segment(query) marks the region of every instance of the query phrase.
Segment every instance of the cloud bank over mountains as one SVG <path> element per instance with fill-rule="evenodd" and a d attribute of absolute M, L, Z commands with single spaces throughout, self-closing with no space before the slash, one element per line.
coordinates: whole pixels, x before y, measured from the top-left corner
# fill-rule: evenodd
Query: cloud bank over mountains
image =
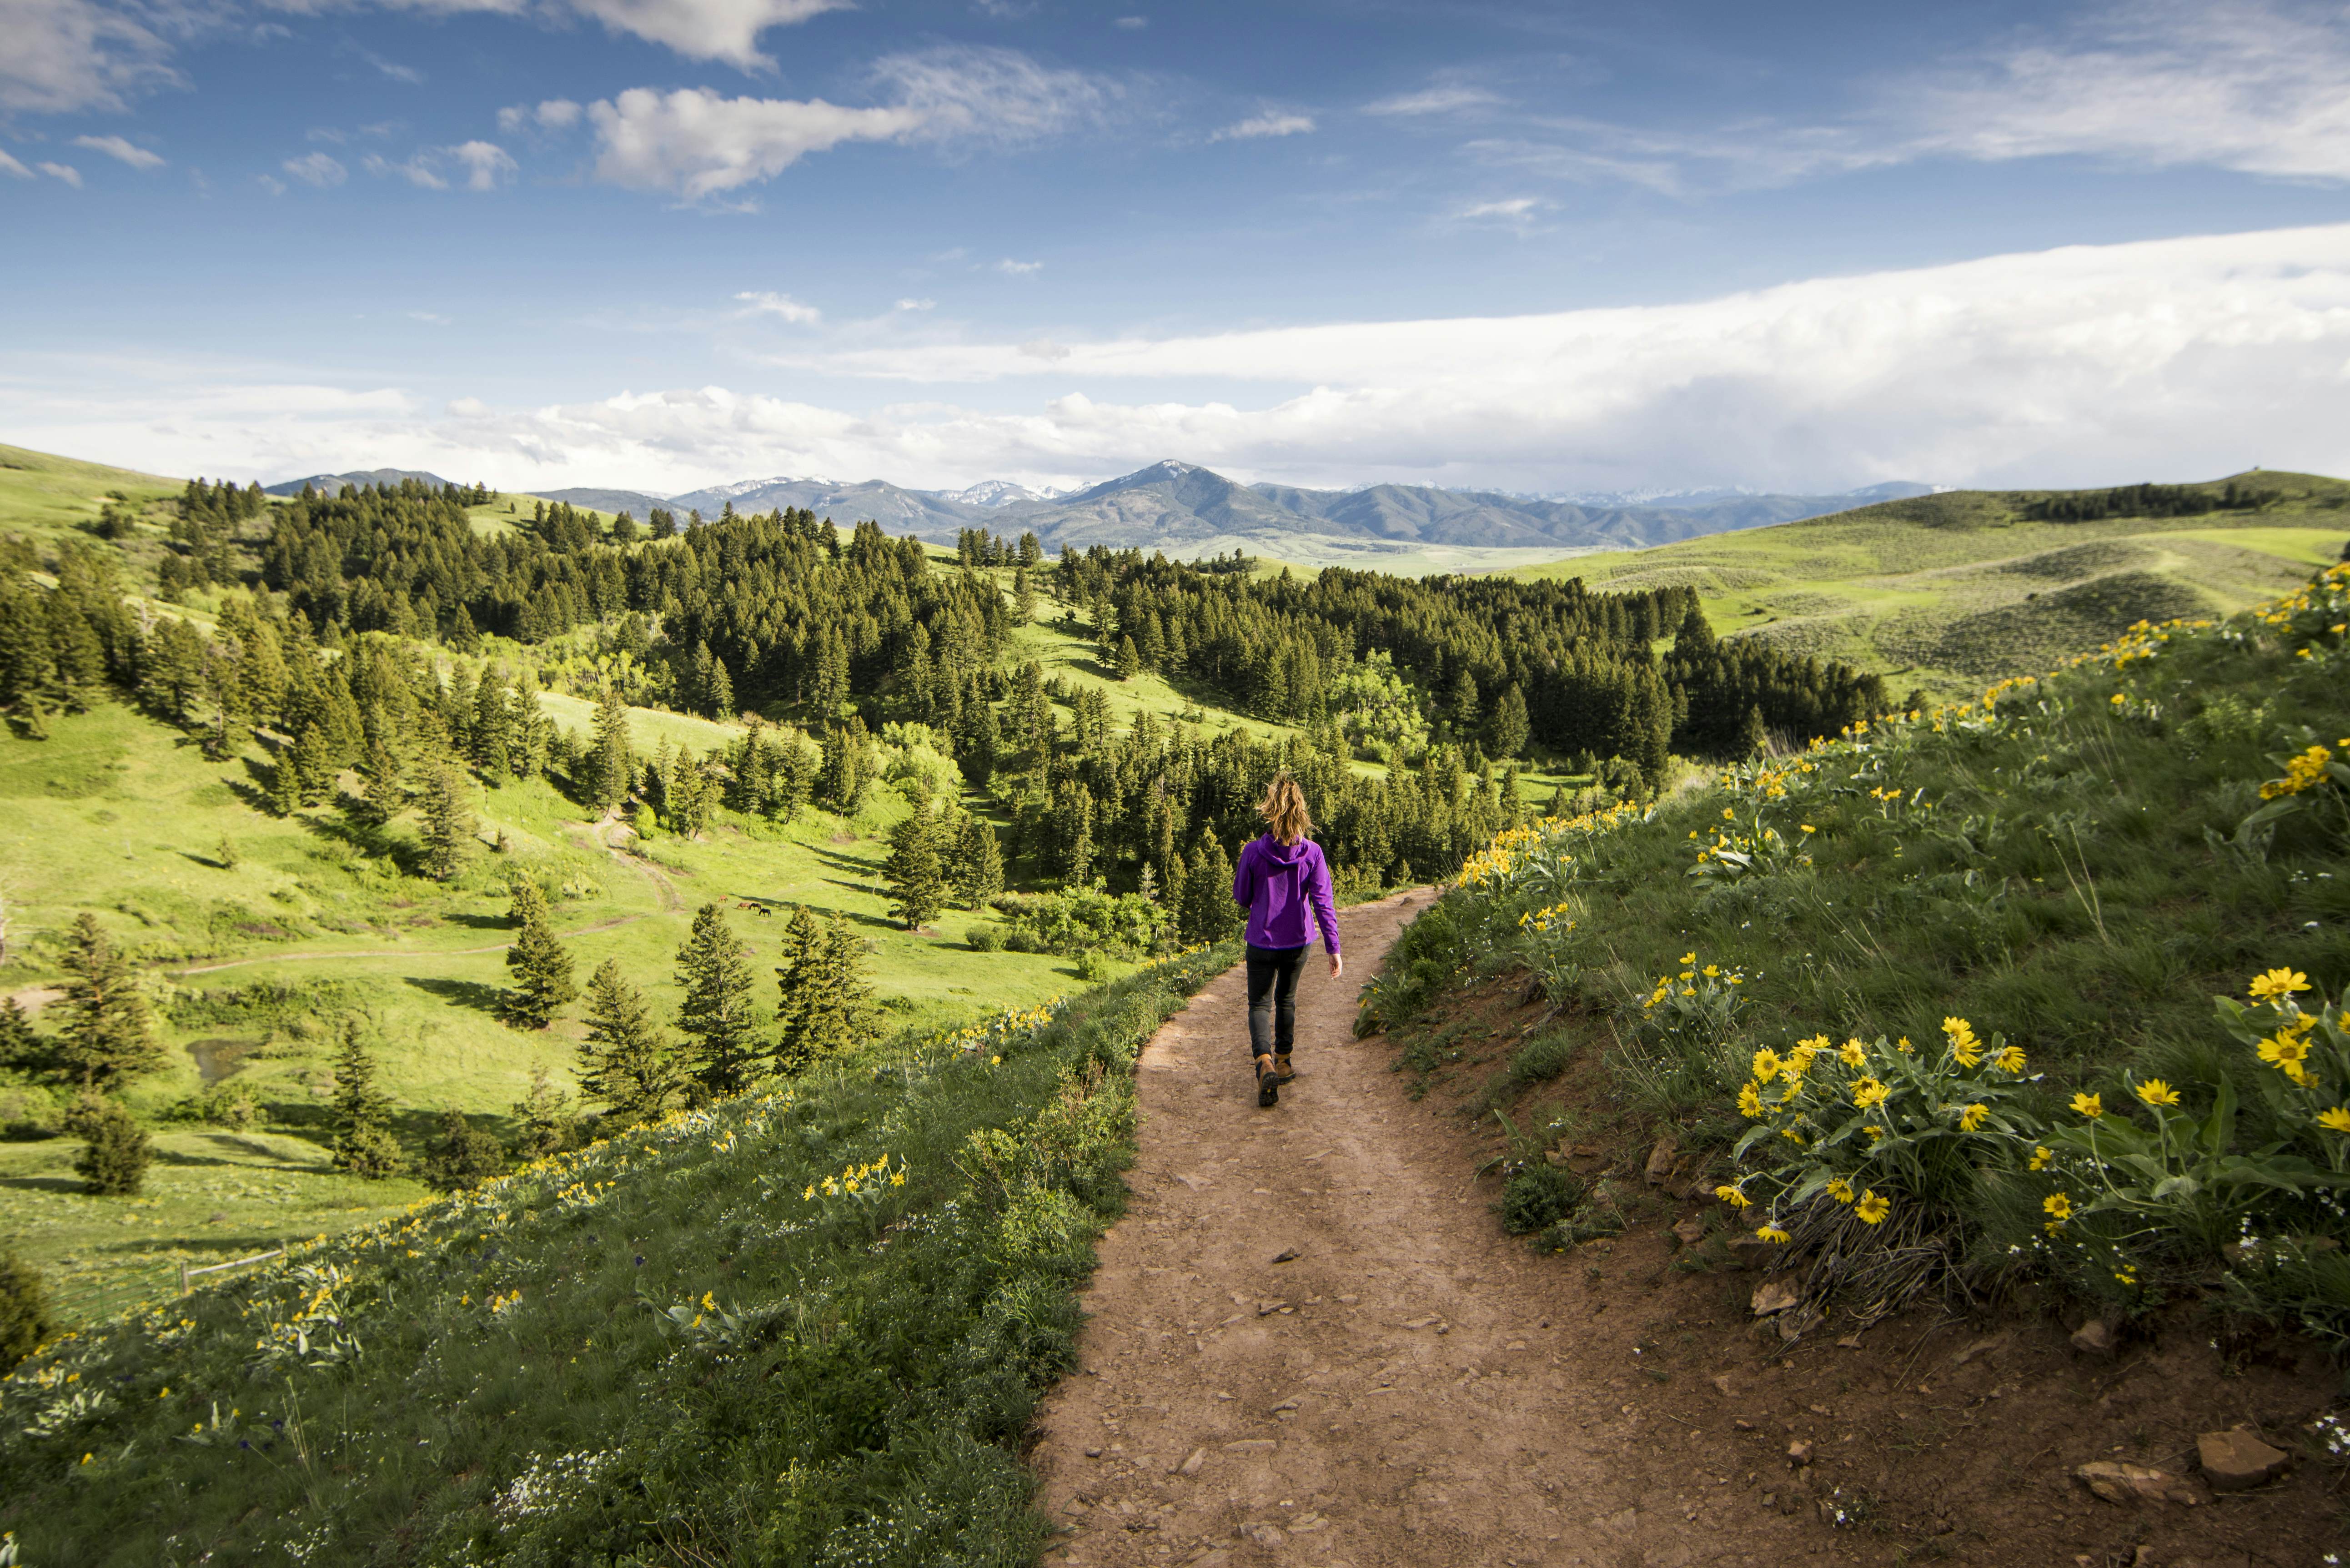
<path fill-rule="evenodd" d="M 174 471 L 267 477 L 387 462 L 525 490 L 595 483 L 672 493 L 743 472 L 867 473 L 915 488 L 950 488 L 989 475 L 1056 485 L 1134 468 L 1174 452 L 1242 480 L 1330 486 L 1388 481 L 1542 493 L 1623 489 L 1661 482 L 1818 493 L 1897 478 L 1955 484 L 2058 484 L 2205 476 L 2254 464 L 2350 471 L 2350 432 L 2339 418 L 2350 351 L 2350 224 L 2025 253 L 1941 266 L 1812 280 L 1684 304 L 1478 318 L 1340 322 L 1202 335 L 1071 340 L 1046 357 L 1014 340 L 933 341 L 887 348 L 814 343 L 755 378 L 786 388 L 801 374 L 873 389 L 881 400 L 858 410 L 721 384 L 619 391 L 594 400 L 516 408 L 463 396 L 438 403 L 402 387 L 286 379 L 276 368 L 216 361 L 77 358 L 72 369 L 38 354 L 0 353 L 0 421 L 25 444 Z"/>

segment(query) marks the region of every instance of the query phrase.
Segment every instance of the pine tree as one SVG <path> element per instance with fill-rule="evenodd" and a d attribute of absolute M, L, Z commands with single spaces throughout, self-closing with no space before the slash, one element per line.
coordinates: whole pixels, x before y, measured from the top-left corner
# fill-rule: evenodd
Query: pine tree
<path fill-rule="evenodd" d="M 589 804 L 602 813 L 622 805 L 628 797 L 634 763 L 627 704 L 617 690 L 607 686 L 599 695 L 583 784 Z"/>
<path fill-rule="evenodd" d="M 758 1038 L 752 998 L 754 981 L 742 943 L 731 929 L 718 904 L 711 902 L 697 910 L 689 938 L 678 953 L 675 981 L 684 992 L 676 1024 L 691 1043 L 684 1056 L 687 1070 L 708 1096 L 738 1094 L 751 1085 L 764 1045 Z"/>
<path fill-rule="evenodd" d="M 974 813 L 964 815 L 957 834 L 953 855 L 953 888 L 957 902 L 969 909 L 980 909 L 1004 888 L 1004 868 L 998 837 L 993 824 Z"/>
<path fill-rule="evenodd" d="M 335 1064 L 334 1088 L 330 1109 L 335 1166 L 368 1179 L 380 1179 L 397 1174 L 405 1165 L 405 1158 L 390 1129 L 391 1101 L 375 1085 L 376 1066 L 356 1023 L 346 1020 Z"/>
<path fill-rule="evenodd" d="M 550 1023 L 556 1010 L 577 995 L 571 956 L 551 931 L 544 901 L 535 885 L 526 878 L 517 881 L 515 911 L 523 919 L 517 936 L 505 953 L 505 965 L 515 977 L 515 987 L 505 994 L 504 1004 L 506 1020 L 516 1028 L 543 1029 Z"/>
<path fill-rule="evenodd" d="M 1760 705 L 1749 704 L 1739 735 L 1733 746 L 1733 756 L 1738 760 L 1754 760 L 1766 754 L 1769 744 L 1769 734 Z"/>
<path fill-rule="evenodd" d="M 66 1114 L 63 1126 L 68 1134 L 85 1140 L 73 1166 L 91 1194 L 106 1196 L 130 1196 L 141 1190 L 144 1173 L 152 1158 L 150 1136 L 126 1106 L 114 1098 L 85 1089 Z"/>
<path fill-rule="evenodd" d="M 406 792 L 402 783 L 402 766 L 398 753 L 386 738 L 380 735 L 370 739 L 362 768 L 361 818 L 373 826 L 383 826 L 406 806 Z"/>
<path fill-rule="evenodd" d="M 980 790 L 988 789 L 997 766 L 1001 741 L 993 708 L 983 700 L 972 705 L 966 732 L 958 760 L 962 774 L 972 787 Z"/>
<path fill-rule="evenodd" d="M 283 747 L 276 752 L 273 761 L 267 798 L 273 814 L 282 818 L 289 818 L 302 808 L 303 795 L 300 775 L 292 747 Z"/>
<path fill-rule="evenodd" d="M 320 723 L 305 723 L 290 754 L 295 782 L 301 805 L 318 805 L 333 788 L 338 770 L 331 742 Z M 289 754 L 281 753 L 281 761 Z"/>
<path fill-rule="evenodd" d="M 1204 829 L 1190 860 L 1183 884 L 1183 904 L 1178 927 L 1185 942 L 1212 942 L 1230 937 L 1239 929 L 1244 914 L 1232 898 L 1234 867 L 1228 854 L 1213 834 Z"/>
<path fill-rule="evenodd" d="M 575 1130 L 568 1095 L 553 1087 L 548 1071 L 543 1063 L 533 1063 L 530 1086 L 525 1097 L 509 1107 L 518 1126 L 517 1152 L 525 1161 L 541 1158 L 572 1147 Z"/>
<path fill-rule="evenodd" d="M 427 1146 L 420 1173 L 427 1184 L 442 1192 L 469 1189 L 504 1170 L 506 1162 L 504 1149 L 491 1134 L 473 1126 L 462 1110 L 451 1106 L 445 1108 L 439 1131 Z"/>
<path fill-rule="evenodd" d="M 465 782 L 454 769 L 442 765 L 428 775 L 423 805 L 423 868 L 426 875 L 437 881 L 451 881 L 461 868 L 466 849 L 474 836 L 477 825 L 467 799 Z"/>
<path fill-rule="evenodd" d="M 510 888 L 511 900 L 507 918 L 511 928 L 520 930 L 535 923 L 544 923 L 549 919 L 549 910 L 542 890 L 535 878 L 525 874 L 515 877 Z"/>
<path fill-rule="evenodd" d="M 842 815 L 853 815 L 860 808 L 868 781 L 866 754 L 868 732 L 862 720 L 853 716 L 843 725 L 827 729 L 824 742 L 823 794 L 825 805 Z"/>
<path fill-rule="evenodd" d="M 777 967 L 782 1000 L 777 1012 L 781 1027 L 775 1047 L 776 1069 L 787 1076 L 798 1077 L 818 1063 L 855 1047 L 871 1024 L 871 992 L 863 943 L 837 911 L 821 929 L 806 908 L 796 911 L 784 947 L 785 963 Z"/>
<path fill-rule="evenodd" d="M 1530 724 L 1528 709 L 1521 688 L 1513 681 L 1496 703 L 1486 725 L 1486 740 L 1496 758 L 1515 758 L 1523 753 L 1528 739 Z"/>
<path fill-rule="evenodd" d="M 78 915 L 69 931 L 69 945 L 60 962 L 68 973 L 63 1005 L 65 1025 L 57 1042 L 56 1055 L 65 1072 L 88 1093 L 118 1088 L 135 1076 L 162 1065 L 164 1051 L 152 1036 L 148 1009 L 130 961 L 114 949 L 93 914 Z"/>
<path fill-rule="evenodd" d="M 623 979 L 616 961 L 608 959 L 596 970 L 588 988 L 587 1036 L 578 1049 L 577 1073 L 583 1098 L 605 1106 L 604 1118 L 623 1127 L 652 1120 L 663 1115 L 681 1085 L 667 1041 L 650 1017 L 642 993 Z"/>
<path fill-rule="evenodd" d="M 882 872 L 893 893 L 892 914 L 905 922 L 909 929 L 917 929 L 935 918 L 944 904 L 946 889 L 940 859 L 937 826 L 926 806 L 920 805 L 889 829 L 890 852 Z"/>
<path fill-rule="evenodd" d="M 1131 635 L 1121 635 L 1115 654 L 1115 668 L 1119 680 L 1130 680 L 1141 672 L 1143 659 Z"/>
<path fill-rule="evenodd" d="M 1026 626 L 1035 620 L 1037 608 L 1037 597 L 1027 566 L 1024 565 L 1014 570 L 1012 618 L 1014 625 Z"/>

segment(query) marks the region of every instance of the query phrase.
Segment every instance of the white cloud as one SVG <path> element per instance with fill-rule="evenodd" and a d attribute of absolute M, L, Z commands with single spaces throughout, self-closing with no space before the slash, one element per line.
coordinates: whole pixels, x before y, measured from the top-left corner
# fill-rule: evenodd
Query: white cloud
<path fill-rule="evenodd" d="M 143 171 L 163 167 L 167 161 L 151 151 L 140 147 L 119 135 L 104 137 L 83 135 L 73 138 L 72 144 L 110 156 L 135 169 Z"/>
<path fill-rule="evenodd" d="M 35 166 L 40 171 L 77 189 L 82 187 L 83 180 L 79 171 L 72 166 L 52 161 L 41 161 Z"/>
<path fill-rule="evenodd" d="M 872 78 L 895 100 L 880 107 L 851 108 L 825 101 L 722 97 L 703 88 L 662 92 L 635 88 L 586 108 L 598 137 L 597 179 L 632 189 L 671 191 L 693 202 L 775 176 L 804 156 L 852 141 L 930 141 L 1017 145 L 1064 130 L 1102 111 L 1112 89 L 1080 73 L 1049 70 L 1013 50 L 957 47 L 885 57 L 873 67 Z"/>
<path fill-rule="evenodd" d="M 171 47 L 156 19 L 141 8 L 98 0 L 0 0 L 0 37 L 7 41 L 0 55 L 0 110 L 55 114 L 83 109 L 121 110 L 130 95 L 181 80 L 166 61 Z"/>
<path fill-rule="evenodd" d="M 466 171 L 465 184 L 469 191 L 483 192 L 492 191 L 517 171 L 515 161 L 501 148 L 490 142 L 474 140 L 446 149 L 447 155 Z"/>
<path fill-rule="evenodd" d="M 1456 215 L 1460 219 L 1471 221 L 1494 219 L 1523 220 L 1548 204 L 1538 198 L 1520 197 L 1473 203 L 1461 209 Z"/>
<path fill-rule="evenodd" d="M 551 130 L 566 130 L 578 123 L 584 112 L 581 105 L 574 100 L 556 99 L 543 101 L 536 106 L 517 105 L 501 109 L 497 117 L 500 129 L 511 134 L 529 127 Z"/>
<path fill-rule="evenodd" d="M 282 182 L 265 174 L 256 176 L 256 182 L 272 196 L 283 196 L 289 188 Z"/>
<path fill-rule="evenodd" d="M 1383 479 L 1537 490 L 1730 482 L 1808 492 L 1892 478 L 2000 486 L 2215 477 L 2251 465 L 2350 472 L 2350 224 L 1999 256 L 1939 267 L 1815 280 L 1683 304 L 1496 317 L 1337 323 L 1175 337 L 829 348 L 775 358 L 777 376 L 864 377 L 905 387 L 905 400 L 850 410 L 718 386 L 620 393 L 598 400 L 431 414 L 466 389 L 317 388 L 270 368 L 126 366 L 0 348 L 0 424 L 19 442 L 161 472 L 284 475 L 347 465 L 351 452 L 519 488 L 576 483 L 685 489 L 716 475 L 807 471 L 947 486 L 995 473 L 1097 476 L 1174 454 L 1243 477 L 1330 484 Z M 958 406 L 952 386 L 998 380 L 1038 391 L 1019 411 Z"/>
<path fill-rule="evenodd" d="M 757 36 L 766 28 L 797 24 L 826 12 L 848 6 L 850 0 L 560 0 L 567 8 L 603 23 L 608 28 L 659 43 L 690 57 L 720 60 L 746 68 L 773 68 L 775 62 L 756 48 Z"/>
<path fill-rule="evenodd" d="M 462 171 L 465 189 L 475 192 L 491 192 L 515 172 L 517 166 L 513 159 L 495 144 L 476 140 L 453 146 L 422 149 L 398 163 L 372 153 L 361 160 L 364 169 L 380 177 L 397 177 L 422 189 L 445 190 L 451 187 L 451 178 L 442 171 L 452 165 Z"/>
<path fill-rule="evenodd" d="M 0 173 L 16 178 L 30 180 L 36 178 L 31 170 L 4 150 L 0 150 Z"/>
<path fill-rule="evenodd" d="M 1363 112 L 1375 115 L 1415 117 L 1453 113 L 1467 109 L 1494 107 L 1504 101 L 1497 95 L 1486 89 L 1458 84 L 1441 84 L 1418 91 L 1393 96 L 1364 105 Z"/>
<path fill-rule="evenodd" d="M 797 301 L 786 295 L 771 292 L 741 292 L 733 297 L 747 306 L 744 315 L 771 315 L 793 324 L 814 324 L 821 320 L 821 313 L 817 308 Z"/>
<path fill-rule="evenodd" d="M 1207 139 L 1211 142 L 1233 140 L 1284 137 L 1295 134 L 1310 133 L 1315 130 L 1315 121 L 1309 116 L 1269 111 L 1217 130 Z"/>
<path fill-rule="evenodd" d="M 997 271 L 1008 275 L 1021 276 L 1033 275 L 1042 271 L 1045 265 L 1042 261 L 1030 260 L 1025 261 L 1004 258 L 996 263 Z"/>
<path fill-rule="evenodd" d="M 1115 19 L 1114 26 L 1124 30 L 1136 31 L 1147 28 L 1149 25 L 1149 17 L 1138 15 L 1120 16 Z"/>
<path fill-rule="evenodd" d="M 438 173 L 425 153 L 421 152 L 401 162 L 394 162 L 379 155 L 369 154 L 362 161 L 362 166 L 370 173 L 380 177 L 397 177 L 422 189 L 443 190 L 448 189 L 448 182 Z"/>
<path fill-rule="evenodd" d="M 936 299 L 926 297 L 902 297 L 895 302 L 894 308 L 899 311 L 927 311 L 936 308 Z"/>
<path fill-rule="evenodd" d="M 315 187 L 325 188 L 341 184 L 346 179 L 348 171 L 342 163 L 322 151 L 315 151 L 301 158 L 286 160 L 281 166 L 284 171 Z"/>
<path fill-rule="evenodd" d="M 2255 173 L 2334 180 L 2350 178 L 2350 16 L 2338 6 L 2306 8 L 2242 0 L 2137 0 L 2104 12 L 2056 40 L 2018 46 L 1973 68 L 1929 75 L 1901 99 L 1921 125 L 1911 150 L 1988 161 L 2066 154 L 2106 156 L 2161 165 L 2208 164 Z"/>
<path fill-rule="evenodd" d="M 692 202 L 775 176 L 807 152 L 825 151 L 844 141 L 893 140 L 918 128 L 921 116 L 908 109 L 848 109 L 818 99 L 803 101 L 721 97 L 705 89 L 685 88 L 663 95 L 646 88 L 632 88 L 588 107 L 600 143 L 595 175 L 607 182 L 639 190 L 669 190 Z"/>
<path fill-rule="evenodd" d="M 409 318 L 427 324 L 444 326 L 451 325 L 451 318 L 435 313 L 420 310 L 411 310 L 407 313 Z"/>

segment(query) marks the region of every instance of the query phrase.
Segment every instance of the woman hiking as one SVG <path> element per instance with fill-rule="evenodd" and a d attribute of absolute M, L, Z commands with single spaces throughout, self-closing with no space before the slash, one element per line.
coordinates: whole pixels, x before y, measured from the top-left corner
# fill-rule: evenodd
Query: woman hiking
<path fill-rule="evenodd" d="M 1277 1105 L 1279 1085 L 1292 1080 L 1296 989 L 1310 938 L 1318 925 L 1333 981 L 1344 973 L 1331 881 L 1325 854 L 1309 837 L 1313 826 L 1302 789 L 1285 769 L 1274 776 L 1257 811 L 1270 830 L 1243 848 L 1232 886 L 1235 901 L 1247 909 L 1246 966 L 1251 1044 L 1261 1108 Z"/>

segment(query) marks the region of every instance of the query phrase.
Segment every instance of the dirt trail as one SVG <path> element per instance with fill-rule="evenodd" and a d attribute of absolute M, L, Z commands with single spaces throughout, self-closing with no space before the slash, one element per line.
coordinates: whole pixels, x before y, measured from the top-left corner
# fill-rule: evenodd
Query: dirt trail
<path fill-rule="evenodd" d="M 1772 1563 L 1810 1557 L 1822 1544 L 1775 1514 L 1761 1514 L 1730 1471 L 1752 1461 L 1649 1407 L 1638 1360 L 1563 1297 L 1560 1276 L 1503 1234 L 1460 1162 L 1458 1134 L 1407 1098 L 1383 1044 L 1351 1040 L 1355 990 L 1427 897 L 1423 891 L 1341 914 L 1349 976 L 1334 985 L 1315 954 L 1301 987 L 1297 1075 L 1275 1110 L 1258 1111 L 1246 1064 L 1244 980 L 1237 969 L 1210 985 L 1146 1047 L 1137 1068 L 1144 1124 L 1131 1211 L 1103 1241 L 1076 1373 L 1054 1393 L 1040 1417 L 1042 1504 L 1066 1531 L 1047 1549 L 1047 1563 L 1413 1565 Z"/>

